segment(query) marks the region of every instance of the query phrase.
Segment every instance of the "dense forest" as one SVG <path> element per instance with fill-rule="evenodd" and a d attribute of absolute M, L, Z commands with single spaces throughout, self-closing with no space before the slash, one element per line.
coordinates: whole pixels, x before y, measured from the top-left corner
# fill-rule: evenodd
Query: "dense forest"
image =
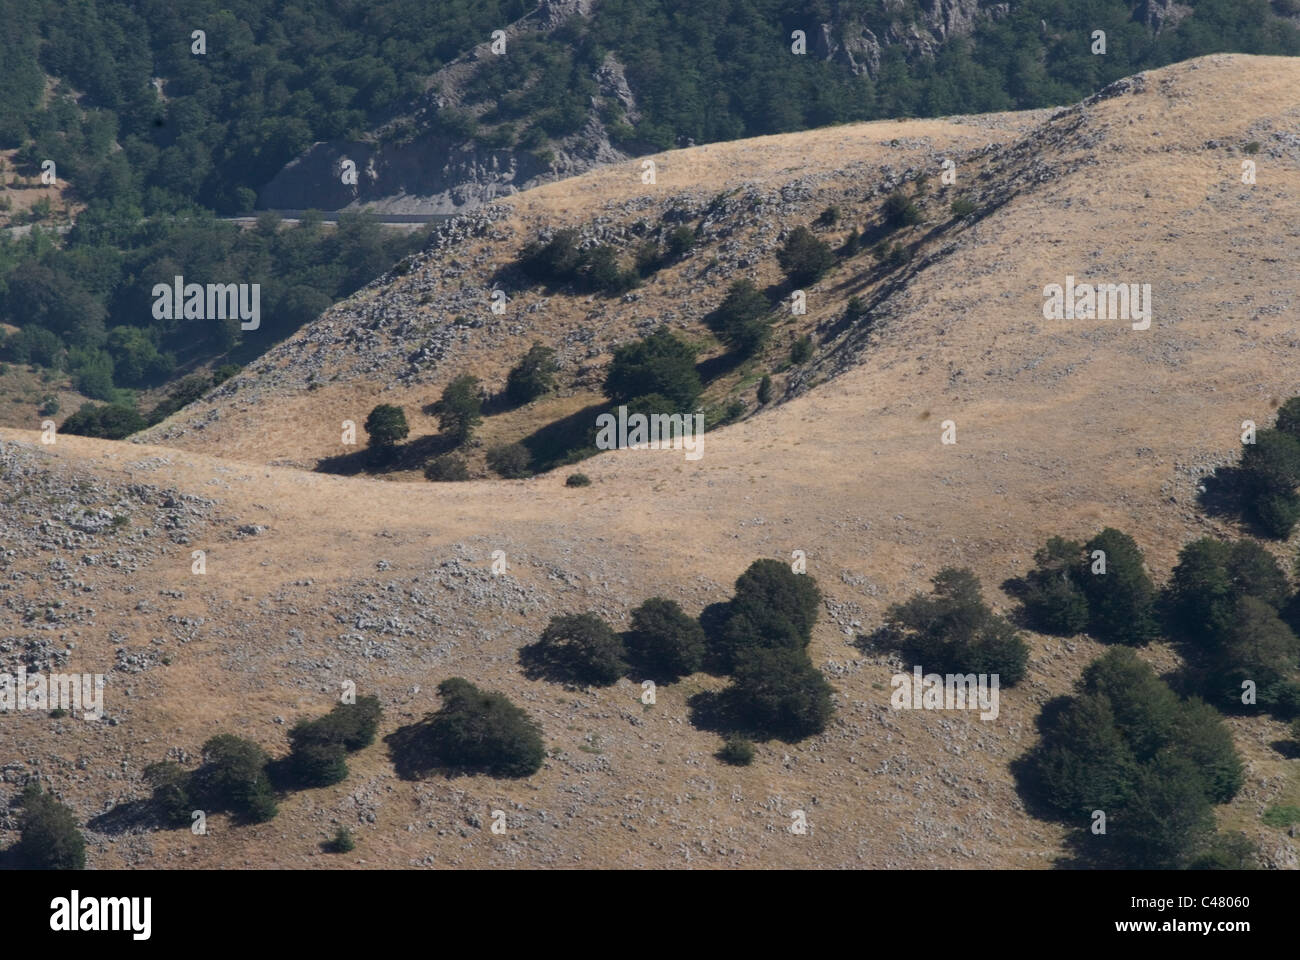
<path fill-rule="evenodd" d="M 379 121 L 399 114 L 422 94 L 429 75 L 501 27 L 535 10 L 532 0 L 383 0 L 372 2 L 48 0 L 5 4 L 0 62 L 7 88 L 0 108 L 0 177 L 9 195 L 36 182 L 45 160 L 54 160 L 72 228 L 63 234 L 41 227 L 53 214 L 46 201 L 10 219 L 34 225 L 26 235 L 0 234 L 0 320 L 21 329 L 0 344 L 0 358 L 64 373 L 85 396 L 134 406 L 132 390 L 159 385 L 204 365 L 248 360 L 366 282 L 420 242 L 420 236 L 390 236 L 358 217 L 332 231 L 313 221 L 284 232 L 269 218 L 247 232 L 217 217 L 251 209 L 259 188 L 314 141 L 359 137 Z M 502 61 L 479 72 L 467 94 L 485 125 L 461 110 L 427 118 L 429 123 L 492 146 L 544 151 L 549 140 L 581 127 L 593 93 L 593 72 L 610 51 L 623 63 L 641 113 L 635 125 L 615 109 L 603 117 L 614 140 L 633 152 L 867 119 L 1037 107 L 1077 100 L 1117 77 L 1212 51 L 1300 54 L 1300 31 L 1277 14 L 1300 15 L 1297 0 L 1195 0 L 1193 14 L 1155 35 L 1135 18 L 1131 0 L 1024 0 L 925 58 L 888 45 L 876 75 L 855 75 L 835 59 L 790 55 L 790 32 L 801 28 L 812 39 L 821 23 L 865 27 L 884 35 L 890 24 L 919 17 L 919 3 L 888 11 L 882 0 L 601 0 L 590 18 L 574 18 L 553 32 L 524 35 Z M 238 325 L 214 325 L 197 335 L 184 322 L 156 320 L 148 306 L 151 285 L 174 276 L 262 285 L 263 326 L 241 343 Z M 1090 33 L 1107 31 L 1107 55 L 1090 53 Z M 204 53 L 193 50 L 195 30 L 204 30 Z"/>

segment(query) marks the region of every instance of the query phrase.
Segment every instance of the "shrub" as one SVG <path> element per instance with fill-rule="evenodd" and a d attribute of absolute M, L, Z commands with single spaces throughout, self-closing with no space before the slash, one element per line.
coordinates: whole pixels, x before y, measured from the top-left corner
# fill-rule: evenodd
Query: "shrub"
<path fill-rule="evenodd" d="M 459 677 L 443 681 L 437 689 L 444 702 L 439 711 L 428 718 L 426 744 L 432 754 L 443 766 L 483 771 L 494 776 L 518 778 L 528 776 L 539 770 L 546 755 L 540 727 L 523 711 L 499 693 L 483 691 Z"/>
<path fill-rule="evenodd" d="M 1249 870 L 1258 869 L 1258 847 L 1245 834 L 1240 832 L 1232 835 L 1216 834 L 1209 842 L 1203 851 L 1188 863 L 1188 869 L 1199 870 Z"/>
<path fill-rule="evenodd" d="M 505 393 L 512 404 L 521 405 L 529 402 L 549 392 L 554 386 L 554 378 L 558 368 L 554 359 L 554 351 L 540 343 L 534 343 L 522 360 L 509 373 Z"/>
<path fill-rule="evenodd" d="M 616 348 L 604 382 L 604 394 L 612 401 L 624 403 L 655 393 L 667 399 L 675 412 L 686 412 L 694 405 L 703 389 L 695 365 L 696 349 L 677 338 L 664 326 L 642 340 Z"/>
<path fill-rule="evenodd" d="M 587 475 L 582 473 L 570 474 L 566 479 L 566 487 L 581 487 L 591 485 L 591 480 Z"/>
<path fill-rule="evenodd" d="M 984 601 L 979 580 L 970 569 L 944 568 L 933 579 L 933 595 L 919 594 L 907 601 L 891 606 L 885 614 L 888 626 L 899 633 L 903 646 L 911 650 L 923 664 L 938 672 L 998 673 L 1001 685 L 1010 687 L 1023 678 L 1027 664 L 1027 647 L 1011 625 L 1003 618 L 994 614 Z"/>
<path fill-rule="evenodd" d="M 752 742 L 745 738 L 737 736 L 728 738 L 718 755 L 722 761 L 731 765 L 742 766 L 747 766 L 754 760 L 755 752 Z"/>
<path fill-rule="evenodd" d="M 953 217 L 957 219 L 963 219 L 974 213 L 976 209 L 975 203 L 966 197 L 958 197 L 952 201 L 950 208 Z"/>
<path fill-rule="evenodd" d="M 761 405 L 766 405 L 772 400 L 772 384 L 771 377 L 765 374 L 760 380 L 756 392 L 756 400 Z"/>
<path fill-rule="evenodd" d="M 345 827 L 339 827 L 329 844 L 330 852 L 339 853 L 348 853 L 355 849 L 355 842 L 351 831 Z"/>
<path fill-rule="evenodd" d="M 1036 630 L 1060 636 L 1072 636 L 1086 629 L 1089 617 L 1087 600 L 1078 585 L 1084 555 L 1082 543 L 1052 536 L 1035 554 L 1036 568 L 1027 575 L 1023 601 L 1026 617 Z"/>
<path fill-rule="evenodd" d="M 801 286 L 815 282 L 835 264 L 835 256 L 828 244 L 815 236 L 806 227 L 800 226 L 791 231 L 782 247 L 777 254 L 777 260 L 792 286 Z"/>
<path fill-rule="evenodd" d="M 394 445 L 407 437 L 409 429 L 403 410 L 399 405 L 381 404 L 373 408 L 364 424 L 371 446 L 386 447 Z"/>
<path fill-rule="evenodd" d="M 636 286 L 639 282 L 639 273 L 635 270 L 623 270 L 619 267 L 616 249 L 607 245 L 597 245 L 581 254 L 577 275 L 587 290 L 613 295 L 617 295 Z"/>
<path fill-rule="evenodd" d="M 241 820 L 260 822 L 272 819 L 278 811 L 266 768 L 268 761 L 266 753 L 255 743 L 227 733 L 210 738 L 202 747 L 204 763 L 193 775 L 190 782 L 192 794 L 201 806 L 211 809 L 228 810 Z"/>
<path fill-rule="evenodd" d="M 1094 566 L 1091 562 L 1080 575 L 1079 585 L 1087 599 L 1089 611 L 1089 634 L 1105 642 L 1120 642 L 1141 646 L 1156 638 L 1158 627 L 1154 606 L 1155 588 L 1145 570 L 1142 554 L 1131 537 L 1113 528 L 1106 528 L 1086 544 L 1085 549 L 1090 558 L 1098 549 L 1104 553 L 1105 573 L 1092 573 Z"/>
<path fill-rule="evenodd" d="M 22 813 L 19 819 L 20 838 L 12 851 L 19 866 L 35 869 L 79 870 L 85 868 L 85 842 L 72 810 L 34 785 L 22 793 Z"/>
<path fill-rule="evenodd" d="M 305 787 L 324 787 L 343 781 L 349 775 L 345 757 L 346 752 L 341 744 L 306 737 L 300 740 L 295 738 L 290 756 L 289 767 L 296 782 Z"/>
<path fill-rule="evenodd" d="M 531 457 L 527 449 L 520 443 L 511 443 L 492 446 L 487 452 L 486 457 L 488 466 L 502 477 L 509 479 L 525 478 L 531 475 Z"/>
<path fill-rule="evenodd" d="M 227 363 L 216 367 L 212 375 L 212 382 L 213 386 L 217 386 L 223 383 L 239 373 L 242 368 L 239 364 Z"/>
<path fill-rule="evenodd" d="M 60 406 L 58 399 L 52 395 L 45 395 L 41 400 L 38 409 L 39 416 L 45 417 L 54 416 L 59 412 Z"/>
<path fill-rule="evenodd" d="M 680 259 L 692 250 L 695 242 L 695 231 L 684 225 L 679 225 L 669 232 L 666 243 L 666 257 L 670 262 Z"/>
<path fill-rule="evenodd" d="M 855 226 L 846 237 L 838 252 L 843 256 L 850 257 L 855 255 L 860 251 L 862 244 L 862 237 Z"/>
<path fill-rule="evenodd" d="M 822 674 L 813 665 L 803 650 L 784 647 L 763 648 L 757 647 L 741 651 L 735 662 L 734 681 L 730 694 L 738 718 L 745 724 L 768 733 L 790 739 L 799 739 L 822 732 L 833 711 L 832 691 Z"/>
<path fill-rule="evenodd" d="M 921 218 L 919 211 L 912 201 L 902 191 L 895 191 L 888 196 L 885 202 L 883 212 L 886 225 L 893 230 L 919 223 Z"/>
<path fill-rule="evenodd" d="M 836 205 L 832 205 L 825 208 L 816 220 L 817 225 L 827 227 L 833 226 L 839 221 L 841 214 L 840 208 Z"/>
<path fill-rule="evenodd" d="M 1286 605 L 1290 592 L 1286 576 L 1270 553 L 1251 541 L 1241 541 L 1230 545 L 1207 537 L 1186 545 L 1179 553 L 1179 561 L 1172 572 L 1166 593 L 1172 624 L 1202 652 L 1212 652 L 1222 647 L 1237 623 L 1238 603 L 1246 596 L 1259 597 L 1276 611 Z"/>
<path fill-rule="evenodd" d="M 794 342 L 792 346 L 790 356 L 791 362 L 797 365 L 805 363 L 812 358 L 813 348 L 812 340 L 810 335 L 804 335 Z"/>
<path fill-rule="evenodd" d="M 468 374 L 463 374 L 453 379 L 445 388 L 440 398 L 432 407 L 439 420 L 440 430 L 458 443 L 465 443 L 470 439 L 474 430 L 481 421 L 482 398 L 478 378 Z"/>
<path fill-rule="evenodd" d="M 741 279 L 732 283 L 725 298 L 716 310 L 705 319 L 708 324 L 727 345 L 743 356 L 750 356 L 763 345 L 770 333 L 771 318 L 769 314 L 770 306 L 766 298 L 750 279 Z"/>
<path fill-rule="evenodd" d="M 627 672 L 626 653 L 622 640 L 600 617 L 592 613 L 553 616 L 540 637 L 536 650 L 541 659 L 578 681 L 598 685 L 610 685 Z"/>
<path fill-rule="evenodd" d="M 700 669 L 706 652 L 706 645 L 704 633 L 698 622 L 684 613 L 676 602 L 656 597 L 647 600 L 632 612 L 628 645 L 648 668 L 670 677 L 677 677 L 693 673 Z"/>
<path fill-rule="evenodd" d="M 467 463 L 463 457 L 450 453 L 441 455 L 433 459 L 426 465 L 424 473 L 427 480 L 439 482 L 455 482 L 470 480 Z"/>

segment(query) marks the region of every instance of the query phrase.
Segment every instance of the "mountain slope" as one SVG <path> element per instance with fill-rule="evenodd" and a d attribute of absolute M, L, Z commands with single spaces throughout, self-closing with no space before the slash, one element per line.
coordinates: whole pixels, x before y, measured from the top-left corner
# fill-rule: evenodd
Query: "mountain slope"
<path fill-rule="evenodd" d="M 131 445 L 65 437 L 46 449 L 31 432 L 3 431 L 6 485 L 30 493 L 5 505 L 7 660 L 54 655 L 74 670 L 110 666 L 107 726 L 11 717 L 18 757 L 0 791 L 39 771 L 92 826 L 92 864 L 173 866 L 339 866 L 316 850 L 336 822 L 354 826 L 365 865 L 1046 866 L 1060 853 L 1061 830 L 1026 813 L 1007 766 L 1033 744 L 1040 705 L 1067 690 L 1100 646 L 1031 635 L 1029 678 L 1003 695 L 999 719 L 889 710 L 889 679 L 900 661 L 867 640 L 888 604 L 908 596 L 945 564 L 974 567 L 996 607 L 1010 605 L 995 585 L 1022 572 L 1048 535 L 1089 535 L 1108 523 L 1134 534 L 1160 581 L 1188 539 L 1237 531 L 1195 509 L 1197 477 L 1237 455 L 1242 419 L 1268 423 L 1278 399 L 1293 394 L 1300 181 L 1296 61 L 1220 56 L 1155 71 L 1059 114 L 865 125 L 664 154 L 653 194 L 631 164 L 526 192 L 482 219 L 449 226 L 462 235 L 342 305 L 225 389 Z M 809 222 L 834 202 L 853 223 L 867 223 L 909 168 L 931 171 L 925 222 L 892 238 L 917 245 L 910 262 L 891 268 L 862 252 L 808 290 L 809 313 L 788 326 L 822 331 L 812 367 L 787 376 L 785 402 L 708 435 L 698 462 L 672 452 L 616 451 L 584 462 L 591 487 L 566 489 L 562 470 L 530 480 L 434 484 L 333 477 L 264 463 L 332 455 L 339 421 L 383 400 L 419 405 L 463 365 L 499 379 L 534 335 L 561 345 L 569 379 L 595 376 L 608 342 L 667 316 L 693 333 L 734 276 L 778 279 L 772 253 L 782 229 Z M 595 609 L 622 627 L 629 608 L 658 593 L 694 612 L 727 596 L 734 578 L 757 556 L 785 558 L 802 549 L 827 598 L 809 652 L 836 689 L 838 712 L 827 732 L 796 745 L 764 743 L 752 768 L 727 768 L 711 757 L 720 740 L 688 723 L 690 696 L 723 682 L 701 675 L 660 689 L 656 706 L 643 709 L 638 683 L 575 691 L 522 677 L 515 655 L 556 612 Z M 96 815 L 145 791 L 139 771 L 174 747 L 193 753 L 214 732 L 239 732 L 283 753 L 286 725 L 324 711 L 344 679 L 383 698 L 386 733 L 435 706 L 435 683 L 453 674 L 506 693 L 540 719 L 554 754 L 529 781 L 397 779 L 380 743 L 361 753 L 347 782 L 290 796 L 272 823 L 238 829 L 214 816 L 209 834 L 122 832 Z M 440 361 L 411 370 L 412 315 L 485 302 L 491 275 L 535 229 L 582 223 L 611 236 L 676 204 L 697 212 L 732 187 L 697 253 L 625 302 L 516 289 L 506 318 L 448 334 Z M 1283 728 L 1269 719 L 1229 719 L 1247 766 L 1247 785 L 1223 816 L 1258 837 L 1269 864 L 1296 867 L 1295 841 L 1257 822 L 1265 805 L 1296 801 L 1295 763 L 1270 748 Z M 1068 276 L 1153 285 L 1150 330 L 1121 321 L 1045 321 L 1043 288 Z M 945 221 L 937 166 L 949 154 L 979 212 L 968 221 Z M 49 496 L 130 517 L 123 529 L 76 528 L 76 511 L 46 506 Z M 843 324 L 844 302 L 855 293 L 871 306 L 867 321 Z M 1160 643 L 1141 653 L 1163 672 L 1178 659 Z M 509 835 L 488 833 L 491 809 L 507 810 Z M 208 574 L 190 574 L 191 550 L 208 549 Z M 809 835 L 788 832 L 792 810 L 807 812 Z M 955 421 L 957 444 L 940 444 L 942 421 Z M 1253 188 L 1239 179 L 1246 158 L 1259 167 Z M 493 577 L 492 551 L 504 550 L 510 569 Z M 422 284 L 439 298 L 420 307 Z"/>

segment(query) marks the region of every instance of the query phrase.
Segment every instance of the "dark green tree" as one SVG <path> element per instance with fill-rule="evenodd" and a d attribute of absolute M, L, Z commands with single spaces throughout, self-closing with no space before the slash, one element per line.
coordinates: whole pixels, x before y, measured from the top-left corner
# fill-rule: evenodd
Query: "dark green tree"
<path fill-rule="evenodd" d="M 49 794 L 40 791 L 39 787 L 34 785 L 23 791 L 21 800 L 22 812 L 19 821 L 20 838 L 13 850 L 15 859 L 20 866 L 35 869 L 81 870 L 85 868 L 85 842 L 72 810 Z"/>
<path fill-rule="evenodd" d="M 364 425 L 371 445 L 378 447 L 391 447 L 407 437 L 409 429 L 403 409 L 399 406 L 388 404 L 381 404 L 373 408 L 366 420 Z"/>
<path fill-rule="evenodd" d="M 433 409 L 439 421 L 440 430 L 456 442 L 462 444 L 468 441 L 481 420 L 482 399 L 479 379 L 469 374 L 462 374 L 449 382 Z"/>
<path fill-rule="evenodd" d="M 1158 635 L 1158 624 L 1155 612 L 1155 587 L 1145 569 L 1141 551 L 1131 537 L 1113 528 L 1106 528 L 1085 545 L 1089 559 L 1086 572 L 1079 576 L 1079 585 L 1088 601 L 1090 634 L 1105 642 L 1145 645 Z M 1103 551 L 1105 574 L 1101 572 L 1101 559 L 1096 556 L 1097 551 Z"/>
<path fill-rule="evenodd" d="M 554 388 L 555 375 L 558 369 L 552 349 L 538 342 L 533 344 L 522 360 L 509 372 L 506 388 L 507 397 L 513 405 L 523 405 L 547 393 Z"/>
<path fill-rule="evenodd" d="M 705 634 L 697 621 L 684 613 L 675 601 L 656 597 L 647 600 L 632 612 L 628 645 L 646 666 L 659 672 L 663 676 L 674 678 L 693 673 L 700 669 L 706 652 Z"/>
<path fill-rule="evenodd" d="M 777 259 L 790 284 L 797 287 L 813 283 L 826 273 L 835 263 L 835 256 L 830 246 L 813 234 L 808 228 L 801 226 L 791 231 L 777 255 Z"/>
<path fill-rule="evenodd" d="M 612 684 L 625 674 L 628 668 L 623 640 L 594 612 L 553 616 L 541 636 L 537 648 L 537 654 L 547 663 L 562 670 L 575 680 L 601 686 Z"/>
<path fill-rule="evenodd" d="M 520 778 L 530 776 L 540 768 L 545 757 L 540 725 L 500 693 L 483 691 L 462 678 L 454 677 L 439 683 L 438 691 L 443 701 L 440 710 L 429 716 L 424 734 L 426 749 L 442 766 L 480 771 L 499 777 Z"/>
<path fill-rule="evenodd" d="M 616 348 L 604 382 L 604 393 L 612 402 L 625 403 L 652 394 L 660 395 L 670 402 L 675 412 L 688 412 L 703 390 L 695 365 L 696 349 L 675 336 L 665 327 L 661 327 L 642 340 Z"/>

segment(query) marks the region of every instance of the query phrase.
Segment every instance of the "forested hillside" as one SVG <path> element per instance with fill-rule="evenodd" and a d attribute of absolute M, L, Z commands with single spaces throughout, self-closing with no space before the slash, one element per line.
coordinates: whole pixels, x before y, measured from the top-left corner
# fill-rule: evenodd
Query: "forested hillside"
<path fill-rule="evenodd" d="M 34 366 L 42 384 L 136 409 L 142 402 L 132 393 L 202 369 L 204 376 L 176 394 L 172 406 L 211 382 L 208 370 L 255 356 L 376 275 L 420 241 L 352 219 L 332 233 L 311 222 L 281 233 L 272 218 L 248 233 L 213 217 L 248 210 L 269 178 L 316 141 L 356 138 L 425 97 L 427 77 L 518 18 L 568 13 L 554 30 L 529 34 L 475 76 L 467 103 L 424 117 L 430 126 L 483 145 L 546 156 L 549 142 L 582 126 L 592 98 L 594 73 L 612 52 L 623 67 L 637 107 L 634 115 L 611 107 L 601 119 L 618 147 L 630 153 L 874 118 L 1005 110 L 1071 102 L 1135 71 L 1210 52 L 1300 54 L 1297 0 L 1201 0 L 1174 7 L 1149 0 L 1037 0 L 991 5 L 976 1 L 951 6 L 966 19 L 940 22 L 924 3 L 886 0 L 605 0 L 534 3 L 524 0 L 321 2 L 50 0 L 5 4 L 0 56 L 6 94 L 0 103 L 0 217 L 23 229 L 0 234 L 0 319 L 18 330 L 0 342 L 0 359 Z M 238 326 L 155 319 L 150 308 L 150 289 L 183 273 L 200 282 L 261 283 L 264 323 L 241 341 Z M 58 410 L 52 397 L 31 397 L 21 422 Z M 44 161 L 54 161 L 57 181 L 34 202 Z M 1106 54 L 1091 52 L 1091 33 L 1106 30 Z M 807 55 L 792 55 L 791 35 L 805 32 Z"/>

